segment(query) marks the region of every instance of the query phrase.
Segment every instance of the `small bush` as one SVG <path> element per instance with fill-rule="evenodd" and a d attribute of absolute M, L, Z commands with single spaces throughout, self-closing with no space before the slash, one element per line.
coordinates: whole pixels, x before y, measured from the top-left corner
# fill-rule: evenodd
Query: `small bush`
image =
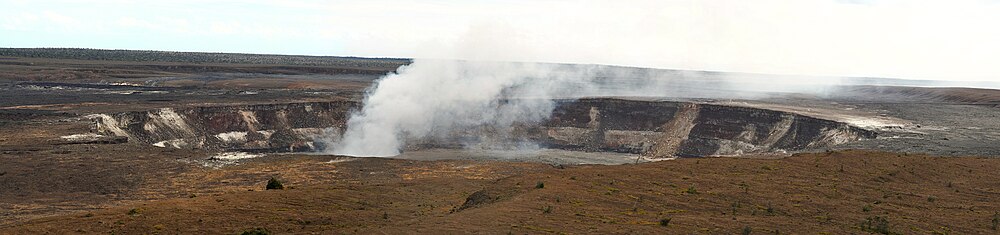
<path fill-rule="evenodd" d="M 544 214 L 548 214 L 552 212 L 552 206 L 546 206 L 542 208 L 542 211 Z"/>
<path fill-rule="evenodd" d="M 537 189 L 541 189 L 545 187 L 544 183 L 542 182 L 537 182 L 535 188 Z"/>
<path fill-rule="evenodd" d="M 932 203 L 936 201 L 936 197 L 932 196 L 928 196 L 927 200 L 928 202 L 932 202 Z"/>
<path fill-rule="evenodd" d="M 744 235 L 750 235 L 752 232 L 752 228 L 749 226 L 745 226 L 742 230 L 741 234 Z"/>
<path fill-rule="evenodd" d="M 268 235 L 271 233 L 267 230 L 262 228 L 256 228 L 254 229 L 246 230 L 239 234 L 244 235 Z"/>
<path fill-rule="evenodd" d="M 862 211 L 865 212 L 870 212 L 872 209 L 873 208 L 869 205 L 865 205 L 864 207 L 863 205 Z"/>
<path fill-rule="evenodd" d="M 698 192 L 693 185 L 691 186 L 689 186 L 689 187 L 685 192 L 689 194 L 698 194 Z"/>
<path fill-rule="evenodd" d="M 284 189 L 282 182 L 277 179 L 273 177 L 268 181 L 268 182 L 266 186 L 266 190 L 279 189 Z"/>
<path fill-rule="evenodd" d="M 893 234 L 890 230 L 889 222 L 886 218 L 879 216 L 871 216 L 866 218 L 864 222 L 861 225 L 861 229 L 869 232 L 888 235 Z"/>
<path fill-rule="evenodd" d="M 133 216 L 137 216 L 137 215 L 141 214 L 142 210 L 139 208 L 132 208 L 134 209 L 130 209 L 127 213 L 127 215 Z"/>
<path fill-rule="evenodd" d="M 671 221 L 671 218 L 664 218 L 659 221 L 659 225 L 664 227 L 668 226 Z"/>
<path fill-rule="evenodd" d="M 1000 213 L 995 213 L 992 220 L 992 230 L 998 230 L 998 226 L 1000 226 Z"/>

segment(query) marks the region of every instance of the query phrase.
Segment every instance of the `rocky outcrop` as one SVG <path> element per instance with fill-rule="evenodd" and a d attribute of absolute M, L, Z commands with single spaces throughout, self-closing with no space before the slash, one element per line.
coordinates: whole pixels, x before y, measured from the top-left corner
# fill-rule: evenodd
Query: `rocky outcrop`
<path fill-rule="evenodd" d="M 161 147 L 183 148 L 234 149 L 248 151 L 299 151 L 316 149 L 312 141 L 328 128 L 338 129 L 343 128 L 348 110 L 356 105 L 356 102 L 338 101 L 340 102 L 323 102 L 274 104 L 184 108 L 180 109 L 165 108 L 155 110 L 92 115 L 95 120 L 98 133 L 126 137 L 133 142 L 152 144 Z"/>
<path fill-rule="evenodd" d="M 566 148 L 576 148 L 592 151 L 606 151 L 639 153 L 655 157 L 733 155 L 755 153 L 783 152 L 822 148 L 862 139 L 876 138 L 875 132 L 838 122 L 791 113 L 765 109 L 694 103 L 658 101 L 642 101 L 598 98 L 562 102 L 548 123 L 543 125 L 549 135 L 539 138 L 545 143 Z"/>

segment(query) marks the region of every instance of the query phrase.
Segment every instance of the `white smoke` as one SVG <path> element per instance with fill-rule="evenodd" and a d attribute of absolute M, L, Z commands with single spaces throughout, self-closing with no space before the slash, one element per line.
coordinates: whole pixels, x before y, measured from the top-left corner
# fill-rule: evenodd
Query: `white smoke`
<path fill-rule="evenodd" d="M 707 72 L 662 70 L 594 65 L 577 65 L 418 59 L 411 64 L 381 78 L 368 91 L 362 109 L 351 114 L 346 129 L 340 137 L 327 137 L 327 152 L 333 154 L 359 156 L 396 156 L 412 142 L 430 142 L 463 136 L 478 135 L 479 139 L 465 144 L 480 144 L 484 142 L 514 149 L 532 148 L 531 143 L 509 138 L 518 124 L 537 124 L 547 119 L 555 107 L 555 99 L 573 99 L 598 96 L 670 98 L 740 98 L 765 96 L 770 92 L 802 92 L 815 93 L 831 85 L 823 82 L 805 82 L 800 78 L 746 74 L 727 74 Z M 478 131 L 488 129 L 489 137 Z"/>
<path fill-rule="evenodd" d="M 362 109 L 352 114 L 342 135 L 330 138 L 326 152 L 334 154 L 360 156 L 392 156 L 416 143 L 473 134 L 475 129 L 486 128 L 495 134 L 513 132 L 520 123 L 536 124 L 547 119 L 555 107 L 554 99 L 596 96 L 637 96 L 663 98 L 759 98 L 774 92 L 790 92 L 825 94 L 838 85 L 854 83 L 838 77 L 806 76 L 781 76 L 757 74 L 645 69 L 594 65 L 572 65 L 500 62 L 495 61 L 548 61 L 620 64 L 655 67 L 671 67 L 793 74 L 869 74 L 852 70 L 859 56 L 837 56 L 842 51 L 829 41 L 840 37 L 783 37 L 779 40 L 761 40 L 756 37 L 772 35 L 773 27 L 742 27 L 742 21 L 724 17 L 721 25 L 710 25 L 706 33 L 684 33 L 702 28 L 701 22 L 715 20 L 719 15 L 711 11 L 697 11 L 690 9 L 714 9 L 715 5 L 670 3 L 665 6 L 608 2 L 589 9 L 595 12 L 613 11 L 624 17 L 614 20 L 586 17 L 588 11 L 565 13 L 574 16 L 539 22 L 502 21 L 492 18 L 470 24 L 465 34 L 431 40 L 412 51 L 419 58 L 455 58 L 467 61 L 420 59 L 378 80 L 367 92 Z M 768 16 L 774 13 L 766 9 L 733 6 L 720 8 L 755 15 Z M 804 26 L 794 20 L 777 20 L 773 22 L 797 22 L 780 28 L 780 33 L 798 33 Z M 364 44 L 387 48 L 404 43 L 375 43 L 363 39 Z M 855 5 L 837 5 L 836 9 L 854 12 Z M 787 19 L 816 17 L 796 14 Z M 806 48 L 832 53 L 815 53 Z M 890 71 L 870 74 L 895 74 Z M 827 66 L 841 72 L 829 72 Z"/>
<path fill-rule="evenodd" d="M 574 90 L 589 90 L 589 80 L 594 77 L 588 69 L 560 69 L 558 65 L 518 63 L 482 62 L 431 60 L 417 60 L 410 65 L 400 68 L 397 73 L 387 75 L 381 79 L 369 90 L 361 110 L 352 114 L 340 141 L 332 144 L 328 151 L 334 154 L 360 156 L 391 156 L 399 154 L 406 140 L 434 138 L 445 138 L 457 131 L 488 126 L 502 132 L 516 123 L 536 123 L 547 119 L 554 107 L 553 94 Z"/>

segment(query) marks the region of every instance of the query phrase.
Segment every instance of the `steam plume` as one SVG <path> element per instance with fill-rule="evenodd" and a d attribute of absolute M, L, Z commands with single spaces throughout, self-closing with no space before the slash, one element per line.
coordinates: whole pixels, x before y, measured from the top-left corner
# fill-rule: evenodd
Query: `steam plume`
<path fill-rule="evenodd" d="M 381 78 L 367 92 L 363 108 L 351 115 L 342 137 L 333 137 L 327 152 L 340 155 L 365 156 L 395 156 L 406 147 L 408 141 L 446 139 L 456 136 L 458 132 L 487 128 L 491 134 L 500 136 L 500 145 L 509 145 L 517 140 L 502 139 L 516 124 L 537 124 L 547 119 L 555 107 L 555 99 L 572 99 L 597 96 L 616 96 L 674 98 L 740 98 L 757 97 L 773 92 L 819 92 L 836 83 L 804 82 L 799 78 L 745 74 L 726 74 L 706 72 L 645 69 L 595 65 L 576 65 L 417 59 L 411 64 Z"/>
<path fill-rule="evenodd" d="M 587 81 L 593 77 L 587 69 L 559 69 L 557 65 L 515 63 L 478 62 L 431 60 L 417 60 L 410 65 L 400 68 L 397 73 L 388 75 L 379 80 L 368 93 L 362 109 L 350 117 L 347 128 L 339 142 L 332 144 L 331 153 L 358 156 L 391 156 L 399 154 L 407 139 L 442 138 L 455 131 L 483 126 L 490 126 L 503 129 L 517 123 L 539 122 L 547 118 L 554 107 L 551 95 L 559 91 L 590 89 Z"/>

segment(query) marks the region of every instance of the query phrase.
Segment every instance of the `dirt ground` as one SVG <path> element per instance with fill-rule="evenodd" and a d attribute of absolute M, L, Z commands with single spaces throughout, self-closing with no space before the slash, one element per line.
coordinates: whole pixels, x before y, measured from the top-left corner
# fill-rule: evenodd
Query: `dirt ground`
<path fill-rule="evenodd" d="M 487 161 L 418 161 L 393 159 L 287 155 L 219 169 L 202 169 L 171 175 L 167 181 L 146 179 L 138 191 L 155 191 L 167 188 L 191 193 L 186 196 L 128 203 L 107 208 L 34 219 L 0 228 L 2 234 L 41 233 L 187 234 L 194 233 L 230 234 L 260 228 L 276 233 L 612 233 L 692 233 L 731 234 L 751 230 L 754 234 L 793 233 L 847 234 L 885 231 L 901 234 L 993 234 L 1000 208 L 1000 176 L 992 173 L 1000 166 L 1000 159 L 967 157 L 947 158 L 874 152 L 849 151 L 798 155 L 776 160 L 718 158 L 686 159 L 618 166 L 592 165 L 554 167 L 546 164 Z M 286 190 L 264 190 L 264 184 L 272 175 L 285 180 Z"/>

